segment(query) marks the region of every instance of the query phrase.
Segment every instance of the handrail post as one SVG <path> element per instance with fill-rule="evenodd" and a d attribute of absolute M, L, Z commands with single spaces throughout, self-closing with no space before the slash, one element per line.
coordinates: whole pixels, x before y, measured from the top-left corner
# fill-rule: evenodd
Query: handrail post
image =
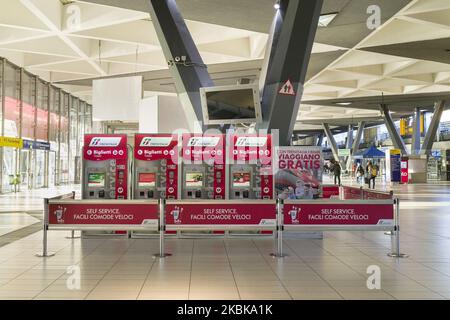
<path fill-rule="evenodd" d="M 158 200 L 159 214 L 159 221 L 158 225 L 159 235 L 159 253 L 154 255 L 154 257 L 160 258 L 164 258 L 168 256 L 171 256 L 171 254 L 165 252 L 165 236 L 166 226 L 165 219 L 166 203 L 166 199 L 162 198 Z"/>
<path fill-rule="evenodd" d="M 276 253 L 271 253 L 270 255 L 274 257 L 281 258 L 282 258 L 288 255 L 283 253 L 283 242 L 284 220 L 284 200 L 282 199 L 277 199 L 276 202 L 276 219 L 277 241 L 277 248 Z"/>
<path fill-rule="evenodd" d="M 399 203 L 399 199 L 395 197 L 394 202 L 394 229 L 391 233 L 391 253 L 388 254 L 388 256 L 396 258 L 406 258 L 409 256 L 400 252 L 400 236 L 399 215 L 399 209 L 400 211 Z"/>
<path fill-rule="evenodd" d="M 75 236 L 75 230 L 71 230 L 71 236 L 65 238 L 68 239 L 78 239 L 82 237 L 80 236 Z M 77 192 L 73 191 L 71 193 L 71 199 L 74 200 L 75 200 L 76 193 Z"/>
<path fill-rule="evenodd" d="M 48 252 L 48 246 L 47 248 L 48 243 L 47 234 L 48 230 L 49 218 L 49 200 L 48 198 L 44 198 L 44 210 L 43 215 L 44 213 L 43 220 L 43 249 L 42 253 L 37 253 L 36 256 L 39 257 L 50 257 L 55 255 L 55 253 L 53 252 Z"/>

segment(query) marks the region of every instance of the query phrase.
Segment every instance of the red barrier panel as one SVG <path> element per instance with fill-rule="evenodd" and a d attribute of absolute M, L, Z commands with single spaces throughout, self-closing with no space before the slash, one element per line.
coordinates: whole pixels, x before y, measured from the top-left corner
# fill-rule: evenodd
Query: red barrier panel
<path fill-rule="evenodd" d="M 393 193 L 378 192 L 376 191 L 363 190 L 363 199 L 374 200 L 380 200 L 389 199 L 393 199 Z"/>
<path fill-rule="evenodd" d="M 371 225 L 376 226 L 388 226 L 394 224 L 394 208 L 393 203 L 368 203 L 360 201 L 359 203 L 318 203 L 316 204 L 311 202 L 305 203 L 284 203 L 284 225 L 311 225 L 334 226 L 362 225 L 367 226 Z"/>
<path fill-rule="evenodd" d="M 195 226 L 209 228 L 213 228 L 210 226 L 228 226 L 231 228 L 234 226 L 251 226 L 265 228 L 269 227 L 273 229 L 276 225 L 276 206 L 275 201 L 263 202 L 262 203 L 254 202 L 247 203 L 243 202 L 224 202 L 220 201 L 201 202 L 167 201 L 166 208 L 166 226 L 172 230 L 178 226 Z"/>
<path fill-rule="evenodd" d="M 118 201 L 102 203 L 98 201 L 89 202 L 85 201 L 77 203 L 76 201 L 59 201 L 53 204 L 49 203 L 48 219 L 50 227 L 79 226 L 81 230 L 84 226 L 92 226 L 96 225 L 107 226 L 141 226 L 158 225 L 159 208 L 157 203 L 136 203 L 130 204 Z"/>
<path fill-rule="evenodd" d="M 339 196 L 339 186 L 335 185 L 323 185 L 322 188 L 322 197 L 326 199 L 330 199 L 333 196 Z"/>
<path fill-rule="evenodd" d="M 361 188 L 351 187 L 347 186 L 343 186 L 342 189 L 342 200 L 359 199 L 357 200 L 362 199 L 361 194 Z"/>

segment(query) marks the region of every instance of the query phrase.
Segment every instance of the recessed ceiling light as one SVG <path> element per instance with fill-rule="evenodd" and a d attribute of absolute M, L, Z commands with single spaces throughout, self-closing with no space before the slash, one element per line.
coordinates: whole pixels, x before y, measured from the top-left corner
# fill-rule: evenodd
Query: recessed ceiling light
<path fill-rule="evenodd" d="M 281 9 L 280 8 L 280 4 L 278 0 L 274 5 L 274 8 L 277 10 Z"/>
<path fill-rule="evenodd" d="M 342 106 L 347 106 L 352 104 L 352 102 L 337 102 L 334 104 Z"/>
<path fill-rule="evenodd" d="M 320 27 L 326 27 L 334 20 L 338 13 L 336 12 L 332 12 L 334 13 L 329 13 L 320 15 L 318 25 Z"/>

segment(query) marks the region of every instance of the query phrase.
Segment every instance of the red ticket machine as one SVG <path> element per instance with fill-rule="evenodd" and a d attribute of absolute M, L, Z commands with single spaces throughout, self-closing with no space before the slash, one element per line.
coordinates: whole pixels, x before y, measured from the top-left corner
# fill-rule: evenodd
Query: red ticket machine
<path fill-rule="evenodd" d="M 272 135 L 269 134 L 261 135 L 252 134 L 242 135 L 233 134 L 228 136 L 228 177 L 229 199 L 274 199 L 274 185 L 272 161 L 273 154 Z"/>
<path fill-rule="evenodd" d="M 182 139 L 182 172 L 181 176 L 182 186 L 182 199 L 226 199 L 226 178 L 225 155 L 225 139 L 224 135 L 218 134 L 207 134 L 203 135 L 199 134 L 183 134 Z"/>
<path fill-rule="evenodd" d="M 179 157 L 178 136 L 170 134 L 135 134 L 134 161 L 134 172 L 133 199 L 179 199 L 178 176 L 178 161 Z"/>
<path fill-rule="evenodd" d="M 127 164 L 128 160 L 127 135 L 121 135 L 93 134 L 89 134 L 84 137 L 83 160 L 82 199 L 127 199 L 128 195 L 128 168 Z"/>

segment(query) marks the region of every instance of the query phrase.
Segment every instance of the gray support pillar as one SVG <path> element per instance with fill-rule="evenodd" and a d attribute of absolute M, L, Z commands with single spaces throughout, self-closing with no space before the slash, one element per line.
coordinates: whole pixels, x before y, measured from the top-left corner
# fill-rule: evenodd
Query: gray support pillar
<path fill-rule="evenodd" d="M 349 149 L 352 154 L 353 138 L 353 125 L 350 124 L 348 127 L 347 139 L 346 144 L 346 148 Z M 351 170 L 352 157 L 351 155 L 345 158 L 346 169 L 349 171 Z"/>
<path fill-rule="evenodd" d="M 430 155 L 434 141 L 436 137 L 437 130 L 438 130 L 441 117 L 443 112 L 445 108 L 446 101 L 442 100 L 443 101 L 436 102 L 433 116 L 427 132 L 426 133 L 422 147 L 420 151 L 420 154 Z"/>
<path fill-rule="evenodd" d="M 415 155 L 419 154 L 421 147 L 421 143 L 420 139 L 421 135 L 420 128 L 420 116 L 421 112 L 419 107 L 416 107 L 415 110 L 414 114 L 413 129 L 412 137 L 411 150 L 411 154 Z"/>
<path fill-rule="evenodd" d="M 381 104 L 380 107 L 381 112 L 385 122 L 385 124 L 389 133 L 390 137 L 395 148 L 400 150 L 402 155 L 407 155 L 407 153 L 405 145 L 403 140 L 396 128 L 393 120 L 389 112 L 388 106 L 384 104 Z"/>
<path fill-rule="evenodd" d="M 340 162 L 340 160 L 338 154 L 338 149 L 336 141 L 334 138 L 328 123 L 323 123 L 322 125 L 327 138 L 328 143 L 331 148 L 333 155 L 336 161 Z"/>
<path fill-rule="evenodd" d="M 316 145 L 318 146 L 322 146 L 323 142 L 324 135 L 323 134 L 319 134 L 318 136 L 317 143 Z"/>
<path fill-rule="evenodd" d="M 208 72 L 183 18 L 178 9 L 175 0 L 149 0 L 149 7 L 150 15 L 165 57 L 169 64 L 169 69 L 174 80 L 177 91 L 182 107 L 191 126 L 190 131 L 197 132 L 205 129 L 205 126 L 198 126 L 198 121 L 203 123 L 203 114 L 200 97 L 199 89 L 202 87 L 210 87 L 214 85 Z M 185 57 L 185 62 L 180 58 Z"/>
<path fill-rule="evenodd" d="M 258 128 L 270 130 L 279 130 L 279 145 L 289 145 L 290 140 L 297 117 L 303 91 L 303 86 L 305 79 L 323 1 L 298 0 L 294 1 L 280 0 L 280 8 L 276 14 L 280 16 L 274 19 L 276 25 L 272 29 L 273 34 L 270 49 L 270 53 L 265 56 L 271 60 L 267 64 L 267 72 L 262 99 L 262 109 L 263 123 Z"/>
<path fill-rule="evenodd" d="M 359 151 L 359 146 L 361 141 L 365 126 L 365 122 L 363 121 L 361 122 L 359 122 L 358 127 L 356 134 L 356 136 L 353 142 L 352 149 L 352 153 L 354 154 Z"/>

